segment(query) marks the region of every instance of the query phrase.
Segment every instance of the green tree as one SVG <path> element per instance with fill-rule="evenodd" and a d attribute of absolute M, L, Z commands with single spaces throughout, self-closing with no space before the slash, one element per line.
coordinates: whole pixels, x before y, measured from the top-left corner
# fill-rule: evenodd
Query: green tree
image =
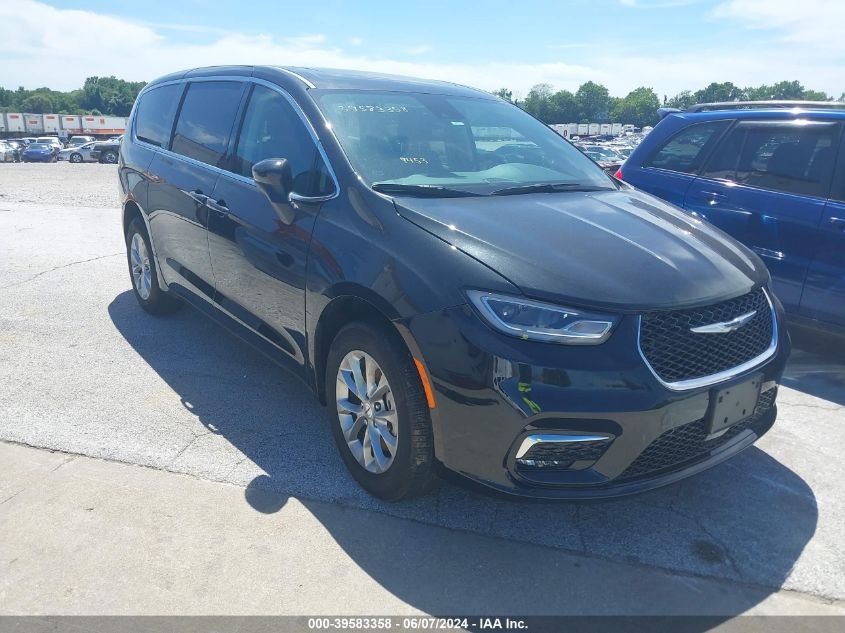
<path fill-rule="evenodd" d="M 823 91 L 817 91 L 808 89 L 804 91 L 803 98 L 804 100 L 813 101 L 828 101 L 833 99 L 829 96 Z"/>
<path fill-rule="evenodd" d="M 696 104 L 696 98 L 690 90 L 684 90 L 674 96 L 665 103 L 666 107 L 685 109 Z"/>
<path fill-rule="evenodd" d="M 38 114 L 55 112 L 53 102 L 48 95 L 36 93 L 25 97 L 20 103 L 21 110 L 25 112 L 38 113 Z"/>
<path fill-rule="evenodd" d="M 575 97 L 578 102 L 579 108 L 579 122 L 594 122 L 607 121 L 609 117 L 610 98 L 608 89 L 604 86 L 591 81 L 588 81 L 580 86 L 576 92 Z"/>
<path fill-rule="evenodd" d="M 549 123 L 572 123 L 577 121 L 579 116 L 579 104 L 575 95 L 571 92 L 567 90 L 561 90 L 551 95 L 551 115 L 552 119 Z"/>
<path fill-rule="evenodd" d="M 531 88 L 522 105 L 524 110 L 546 123 L 551 123 L 553 114 L 552 102 L 551 98 L 554 90 L 550 84 L 537 84 Z"/>
<path fill-rule="evenodd" d="M 622 123 L 632 123 L 639 127 L 656 124 L 658 120 L 657 110 L 660 105 L 659 98 L 652 88 L 646 87 L 638 87 L 613 105 L 611 111 L 611 120 Z"/>
<path fill-rule="evenodd" d="M 511 103 L 515 102 L 513 98 L 513 92 L 506 88 L 501 88 L 491 93 Z"/>
<path fill-rule="evenodd" d="M 707 103 L 737 101 L 742 100 L 744 95 L 743 91 L 732 83 L 728 82 L 718 83 L 715 82 L 710 84 L 705 88 L 695 92 L 694 96 L 696 103 Z"/>

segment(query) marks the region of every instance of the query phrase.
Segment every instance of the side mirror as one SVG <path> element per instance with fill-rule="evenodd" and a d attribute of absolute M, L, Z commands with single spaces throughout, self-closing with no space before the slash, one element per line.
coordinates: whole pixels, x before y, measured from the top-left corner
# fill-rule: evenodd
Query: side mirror
<path fill-rule="evenodd" d="M 267 198 L 285 223 L 290 224 L 294 221 L 295 212 L 290 203 L 289 196 L 293 185 L 290 165 L 286 159 L 271 158 L 263 160 L 253 165 L 252 170 L 253 179 L 258 187 Z"/>

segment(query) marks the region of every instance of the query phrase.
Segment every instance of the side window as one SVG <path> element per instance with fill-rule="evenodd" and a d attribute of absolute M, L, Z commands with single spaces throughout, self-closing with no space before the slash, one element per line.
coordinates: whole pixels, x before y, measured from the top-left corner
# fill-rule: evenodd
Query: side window
<path fill-rule="evenodd" d="M 305 125 L 286 98 L 279 93 L 263 86 L 256 85 L 248 103 L 233 160 L 232 171 L 246 177 L 252 177 L 252 168 L 255 163 L 268 158 L 286 158 L 291 166 L 294 191 L 303 195 L 326 195 L 334 190 L 334 185 L 318 152 L 315 144 Z"/>
<path fill-rule="evenodd" d="M 709 149 L 717 140 L 721 131 L 726 127 L 728 121 L 713 121 L 690 126 L 684 129 L 671 138 L 647 160 L 644 166 L 685 173 L 692 173 L 698 170 Z"/>
<path fill-rule="evenodd" d="M 242 83 L 229 81 L 190 83 L 178 119 L 171 149 L 175 152 L 213 166 L 219 166 L 225 153 L 234 123 L 242 92 Z"/>
<path fill-rule="evenodd" d="M 140 140 L 161 147 L 166 147 L 169 141 L 175 114 L 183 88 L 183 84 L 172 84 L 149 90 L 140 97 L 135 117 L 135 135 Z"/>
<path fill-rule="evenodd" d="M 738 125 L 718 150 L 702 175 L 706 177 L 724 179 L 748 186 L 809 196 L 826 196 L 831 172 L 836 156 L 837 129 L 835 124 L 819 123 L 804 123 L 781 125 Z"/>
<path fill-rule="evenodd" d="M 845 202 L 845 137 L 843 137 L 840 147 L 836 170 L 833 177 L 833 184 L 831 192 L 831 198 L 841 202 Z"/>

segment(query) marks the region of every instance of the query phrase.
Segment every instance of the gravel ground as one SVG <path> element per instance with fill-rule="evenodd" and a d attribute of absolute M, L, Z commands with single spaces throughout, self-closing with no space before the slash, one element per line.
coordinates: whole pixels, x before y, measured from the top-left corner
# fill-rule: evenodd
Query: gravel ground
<path fill-rule="evenodd" d="M 12 203 L 24 203 L 94 207 L 115 207 L 119 205 L 117 171 L 117 166 L 97 163 L 72 164 L 67 162 L 55 163 L 0 163 L 0 207 Z"/>
<path fill-rule="evenodd" d="M 0 439 L 152 467 L 246 487 L 244 502 L 253 505 L 251 490 L 261 489 L 384 513 L 417 521 L 570 551 L 587 556 L 671 570 L 680 574 L 722 578 L 774 590 L 781 587 L 831 599 L 845 600 L 845 468 L 840 451 L 845 442 L 845 355 L 827 343 L 802 345 L 792 357 L 779 398 L 780 417 L 773 430 L 753 448 L 716 468 L 672 486 L 630 498 L 594 503 L 529 503 L 494 498 L 448 483 L 430 496 L 408 503 L 384 504 L 364 494 L 346 472 L 329 435 L 325 412 L 305 386 L 189 308 L 167 318 L 153 318 L 140 311 L 130 290 L 115 194 L 114 166 L 54 165 L 0 165 L 0 376 Z M 361 552 L 355 559 L 371 574 L 388 582 L 387 570 Z M 513 568 L 514 583 L 534 583 L 531 570 Z M 346 545 L 355 556 L 355 538 Z M 255 504 L 262 513 L 275 511 Z"/>

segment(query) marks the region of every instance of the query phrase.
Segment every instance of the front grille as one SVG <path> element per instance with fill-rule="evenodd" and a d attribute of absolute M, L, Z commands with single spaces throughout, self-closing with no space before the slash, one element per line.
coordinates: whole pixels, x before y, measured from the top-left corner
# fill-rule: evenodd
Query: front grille
<path fill-rule="evenodd" d="M 599 459 L 611 443 L 611 438 L 604 440 L 565 443 L 559 442 L 549 442 L 534 444 L 524 456 L 516 460 L 518 470 L 568 470 L 576 461 L 595 461 Z"/>
<path fill-rule="evenodd" d="M 642 315 L 640 330 L 640 347 L 646 360 L 656 374 L 665 382 L 670 383 L 710 376 L 740 365 L 764 353 L 771 344 L 773 332 L 773 317 L 771 307 L 763 290 L 759 289 L 746 295 L 710 306 L 676 311 L 655 311 Z M 754 318 L 734 332 L 718 334 L 692 333 L 691 328 L 728 321 L 752 311 L 757 310 Z"/>
<path fill-rule="evenodd" d="M 747 428 L 760 433 L 761 420 L 766 412 L 770 410 L 774 402 L 777 389 L 771 388 L 761 394 L 752 416 L 746 420 L 728 428 L 726 432 L 716 437 L 708 439 L 706 422 L 702 419 L 666 431 L 650 444 L 630 466 L 615 481 L 635 479 L 648 475 L 655 475 L 662 471 L 677 469 L 690 462 L 696 461 L 706 456 L 714 449 L 728 442 Z"/>

